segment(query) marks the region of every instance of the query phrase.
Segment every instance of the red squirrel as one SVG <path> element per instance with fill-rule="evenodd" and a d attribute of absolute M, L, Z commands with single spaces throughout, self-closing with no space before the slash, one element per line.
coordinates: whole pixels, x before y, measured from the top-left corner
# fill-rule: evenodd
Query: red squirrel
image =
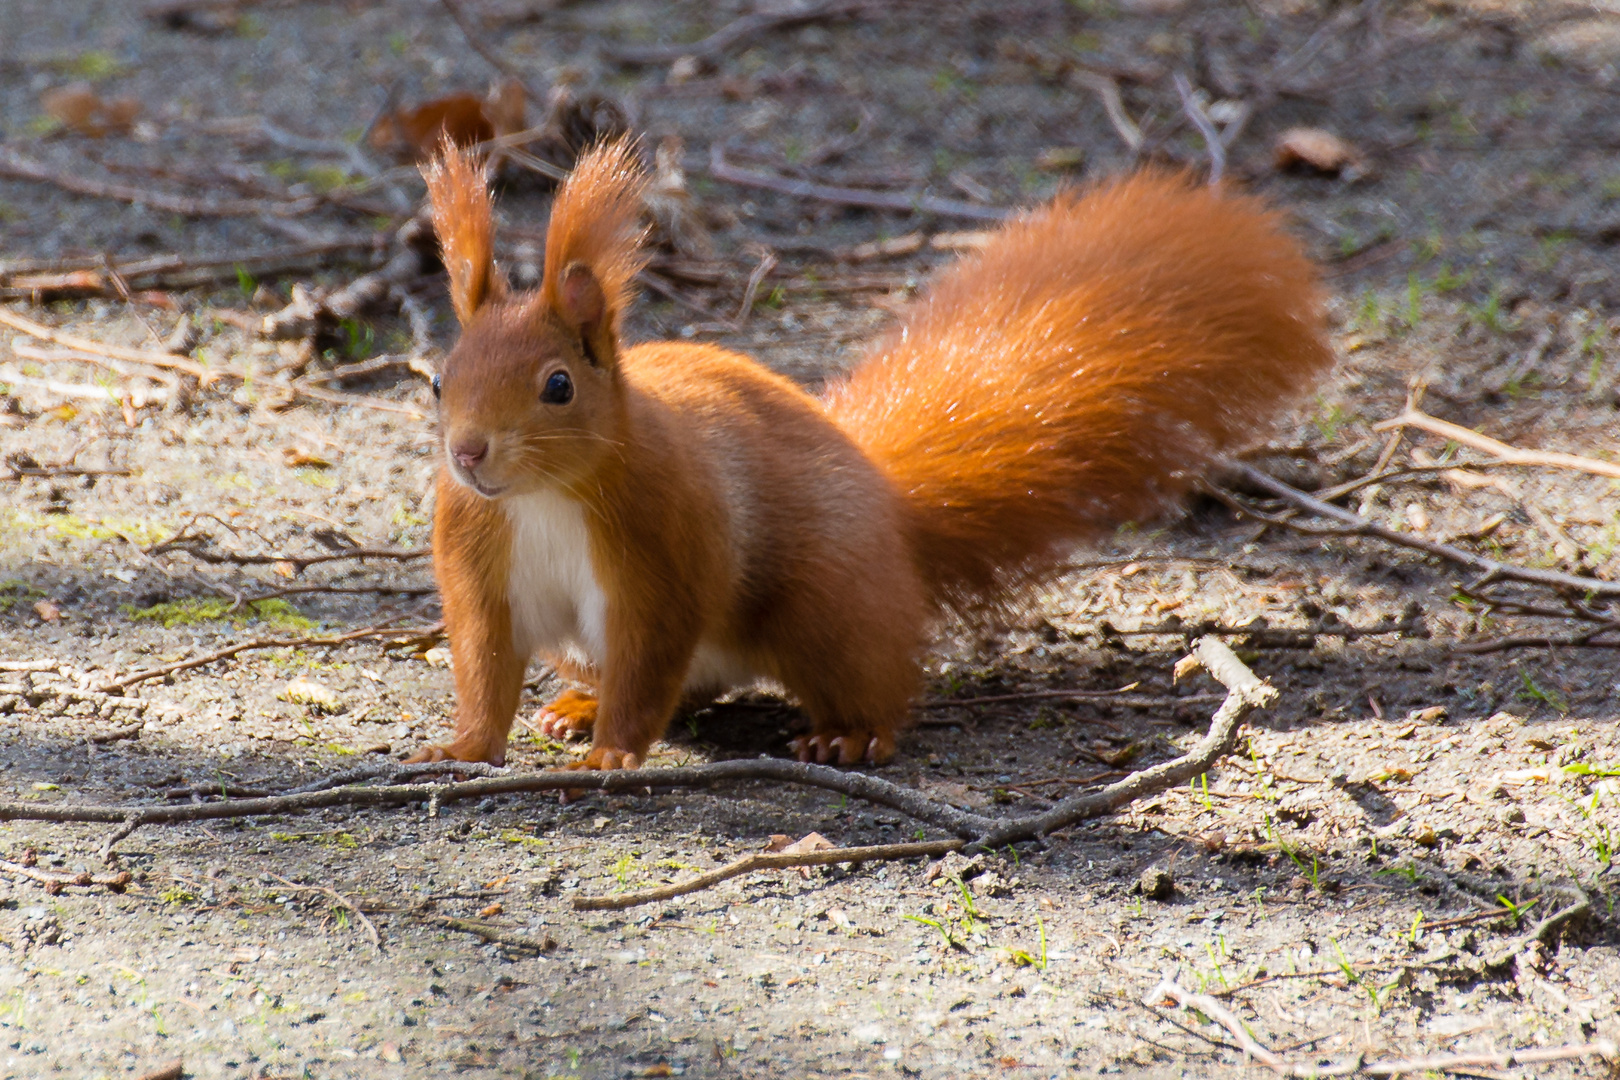
<path fill-rule="evenodd" d="M 512 294 L 492 260 L 492 204 L 477 160 L 449 147 L 425 172 L 461 336 L 435 381 L 445 458 L 439 477 L 432 550 L 455 668 L 455 740 L 421 749 L 411 760 L 503 761 L 528 662 L 535 653 L 593 692 L 567 691 L 540 711 L 540 728 L 558 737 L 591 733 L 593 746 L 578 768 L 637 769 L 682 703 L 762 681 L 784 689 L 803 706 L 813 730 L 791 744 L 800 760 L 882 763 L 891 757 L 920 681 L 920 655 L 941 616 L 1003 607 L 1061 571 L 1072 545 L 1129 521 L 1141 521 L 1187 491 L 1210 460 L 1264 431 L 1268 419 L 1331 367 L 1316 271 L 1274 213 L 1254 198 L 1151 170 L 1064 195 L 1000 228 L 982 249 L 945 270 L 849 375 L 815 396 L 743 355 L 704 343 L 623 344 L 620 328 L 643 257 L 640 195 L 646 178 L 627 140 L 587 152 L 554 198 L 539 290 Z"/>

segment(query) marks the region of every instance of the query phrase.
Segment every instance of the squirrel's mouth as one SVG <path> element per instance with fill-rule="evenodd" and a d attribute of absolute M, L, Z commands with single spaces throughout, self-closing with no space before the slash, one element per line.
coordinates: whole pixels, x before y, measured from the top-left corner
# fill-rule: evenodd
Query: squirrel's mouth
<path fill-rule="evenodd" d="M 458 464 L 452 463 L 450 469 L 452 475 L 458 483 L 483 497 L 492 499 L 497 497 L 507 490 L 507 486 L 495 486 L 484 483 L 473 472 Z"/>

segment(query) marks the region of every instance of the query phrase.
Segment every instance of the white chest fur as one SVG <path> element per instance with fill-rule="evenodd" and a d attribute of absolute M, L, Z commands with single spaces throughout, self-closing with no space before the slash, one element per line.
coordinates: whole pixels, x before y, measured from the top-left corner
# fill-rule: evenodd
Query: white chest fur
<path fill-rule="evenodd" d="M 503 504 L 512 529 L 511 567 L 508 582 L 508 600 L 512 616 L 515 648 L 520 655 L 531 656 L 536 650 L 569 653 L 576 659 L 600 665 L 605 657 L 605 598 L 592 563 L 583 506 L 558 493 L 543 492 L 508 498 Z"/>

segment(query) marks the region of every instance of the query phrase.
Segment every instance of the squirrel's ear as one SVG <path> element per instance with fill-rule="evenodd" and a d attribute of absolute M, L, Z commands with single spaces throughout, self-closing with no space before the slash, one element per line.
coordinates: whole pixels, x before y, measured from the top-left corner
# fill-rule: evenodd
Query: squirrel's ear
<path fill-rule="evenodd" d="M 610 366 L 614 358 L 620 319 L 631 296 L 633 279 L 644 263 L 642 250 L 641 197 L 646 181 L 631 139 L 623 138 L 596 146 L 584 154 L 555 197 L 548 230 L 540 302 L 549 315 L 580 336 L 592 361 Z"/>
<path fill-rule="evenodd" d="M 566 267 L 556 292 L 556 305 L 552 313 L 571 331 L 579 337 L 588 360 L 598 366 L 611 366 L 615 358 L 617 345 L 614 334 L 607 321 L 607 300 L 600 281 L 586 264 L 577 262 Z"/>
<path fill-rule="evenodd" d="M 452 302 L 459 321 L 465 326 L 485 302 L 505 296 L 505 284 L 493 261 L 493 211 L 480 160 L 473 152 L 457 149 L 447 136 L 434 160 L 423 171 L 432 208 L 432 220 L 447 272 Z"/>

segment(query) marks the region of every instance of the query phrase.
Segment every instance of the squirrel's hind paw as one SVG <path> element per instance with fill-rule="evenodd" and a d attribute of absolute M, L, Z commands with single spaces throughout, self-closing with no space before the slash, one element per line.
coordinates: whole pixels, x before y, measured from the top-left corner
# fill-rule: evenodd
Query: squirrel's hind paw
<path fill-rule="evenodd" d="M 893 735 L 884 732 L 875 733 L 862 731 L 838 735 L 819 733 L 797 738 L 790 742 L 790 747 L 801 762 L 825 763 L 832 761 L 841 765 L 852 765 L 864 762 L 870 764 L 884 764 L 893 757 L 895 749 Z"/>
<path fill-rule="evenodd" d="M 589 735 L 593 731 L 598 709 L 598 701 L 595 696 L 579 691 L 569 690 L 542 706 L 536 714 L 534 728 L 546 736 L 564 741 Z"/>

